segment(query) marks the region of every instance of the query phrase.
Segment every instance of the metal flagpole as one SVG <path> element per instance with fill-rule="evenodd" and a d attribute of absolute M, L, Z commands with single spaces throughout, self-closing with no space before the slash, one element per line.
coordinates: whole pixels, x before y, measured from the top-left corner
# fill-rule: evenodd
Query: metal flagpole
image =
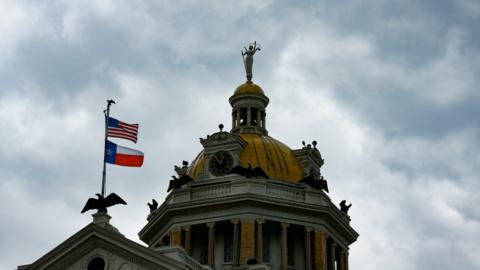
<path fill-rule="evenodd" d="M 107 108 L 108 109 L 104 110 L 105 118 L 105 129 L 104 148 L 104 159 L 103 164 L 102 183 L 101 195 L 104 199 L 105 195 L 106 177 L 106 158 L 107 154 L 106 150 L 107 144 L 108 126 L 109 112 L 111 104 L 115 104 L 115 101 L 113 100 L 107 100 Z"/>

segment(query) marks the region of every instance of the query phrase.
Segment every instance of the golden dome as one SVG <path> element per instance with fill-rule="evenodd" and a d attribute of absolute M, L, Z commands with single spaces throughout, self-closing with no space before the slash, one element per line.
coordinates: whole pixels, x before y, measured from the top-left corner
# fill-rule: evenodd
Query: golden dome
<path fill-rule="evenodd" d="M 233 95 L 234 96 L 246 94 L 250 94 L 257 95 L 265 96 L 264 92 L 261 87 L 257 85 L 250 81 L 248 81 L 243 84 L 237 87 Z"/>
<path fill-rule="evenodd" d="M 240 153 L 240 165 L 247 167 L 249 163 L 254 167 L 260 166 L 272 180 L 273 179 L 284 180 L 296 183 L 303 177 L 303 170 L 301 165 L 294 155 L 289 147 L 277 140 L 269 136 L 251 133 L 241 133 L 240 135 L 248 144 Z M 196 179 L 204 167 L 205 161 L 203 150 L 195 159 L 192 163 L 187 172 L 193 179 Z"/>

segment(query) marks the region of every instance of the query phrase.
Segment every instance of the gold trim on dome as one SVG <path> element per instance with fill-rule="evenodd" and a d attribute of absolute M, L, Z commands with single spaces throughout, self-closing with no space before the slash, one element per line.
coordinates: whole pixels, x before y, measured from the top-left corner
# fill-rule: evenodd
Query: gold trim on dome
<path fill-rule="evenodd" d="M 275 139 L 271 137 L 252 133 L 241 133 L 240 136 L 248 143 L 240 153 L 240 165 L 246 167 L 250 164 L 254 167 L 260 166 L 271 179 L 290 181 L 296 183 L 303 177 L 303 169 L 300 163 L 295 157 L 289 147 Z M 204 152 L 202 151 L 197 156 L 187 171 L 187 175 L 191 176 L 194 179 L 198 178 L 204 168 L 205 161 Z"/>
<path fill-rule="evenodd" d="M 264 92 L 261 87 L 251 82 L 247 82 L 243 84 L 239 86 L 238 86 L 234 93 L 234 96 L 238 95 L 247 94 L 253 94 L 265 96 Z"/>
<path fill-rule="evenodd" d="M 204 157 L 204 153 L 202 150 L 197 156 L 189 167 L 186 173 L 188 175 L 195 180 L 203 170 L 204 168 L 205 159 Z"/>
<path fill-rule="evenodd" d="M 267 174 L 270 178 L 274 179 L 290 181 L 295 183 L 303 177 L 303 170 L 301 165 L 294 155 L 289 147 L 273 138 L 268 136 L 250 133 L 243 133 L 239 135 L 249 144 L 240 152 L 240 164 L 245 167 L 250 164 L 254 167 L 260 166 Z"/>

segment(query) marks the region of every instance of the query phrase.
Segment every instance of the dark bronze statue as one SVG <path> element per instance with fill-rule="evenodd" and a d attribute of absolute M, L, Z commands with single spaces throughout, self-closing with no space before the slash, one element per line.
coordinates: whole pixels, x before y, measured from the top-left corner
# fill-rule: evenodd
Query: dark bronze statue
<path fill-rule="evenodd" d="M 182 175 L 178 178 L 174 176 L 172 176 L 172 180 L 170 180 L 168 190 L 167 188 L 167 192 L 168 192 L 172 190 L 180 188 L 187 183 L 193 181 L 193 179 L 189 176 L 185 174 L 183 175 Z"/>
<path fill-rule="evenodd" d="M 238 165 L 232 168 L 227 174 L 238 174 L 246 177 L 247 178 L 256 177 L 269 178 L 267 174 L 259 167 L 252 168 L 251 164 L 249 164 L 247 168 Z"/>
<path fill-rule="evenodd" d="M 325 180 L 323 176 L 320 176 L 320 178 L 316 178 L 312 175 L 309 175 L 299 180 L 299 183 L 304 183 L 308 185 L 314 189 L 319 190 L 324 190 L 327 192 L 329 192 L 328 188 L 328 184 L 326 178 Z"/>
<path fill-rule="evenodd" d="M 154 199 L 152 199 L 152 203 L 147 203 L 148 207 L 149 205 L 150 213 L 151 213 L 155 211 L 158 207 L 158 202 Z"/>
<path fill-rule="evenodd" d="M 342 200 L 340 203 L 340 210 L 346 214 L 348 214 L 348 212 L 349 208 L 352 206 L 351 202 L 348 206 L 346 203 L 346 200 Z"/>
<path fill-rule="evenodd" d="M 114 193 L 109 194 L 108 196 L 104 198 L 101 194 L 98 193 L 95 195 L 99 198 L 89 198 L 87 202 L 81 212 L 82 213 L 83 213 L 89 210 L 97 209 L 98 211 L 99 212 L 103 212 L 107 213 L 107 208 L 117 204 L 122 204 L 126 205 L 127 204 L 124 200 Z"/>
<path fill-rule="evenodd" d="M 250 44 L 248 50 L 245 46 L 244 48 L 244 52 L 243 49 L 241 52 L 244 63 L 246 73 L 247 81 L 251 81 L 253 74 L 252 70 L 253 66 L 253 55 L 254 55 L 256 51 L 260 51 L 261 50 L 259 45 L 257 46 L 256 40 L 255 42 Z"/>

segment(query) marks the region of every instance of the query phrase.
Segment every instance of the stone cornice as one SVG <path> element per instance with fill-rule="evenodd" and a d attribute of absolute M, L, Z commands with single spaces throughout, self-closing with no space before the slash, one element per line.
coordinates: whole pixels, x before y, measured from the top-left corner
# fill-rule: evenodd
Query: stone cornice
<path fill-rule="evenodd" d="M 259 179 L 247 179 L 239 177 L 230 177 L 221 182 L 195 183 L 196 187 L 188 187 L 172 192 L 166 202 L 160 206 L 148 223 L 139 233 L 141 240 L 151 245 L 167 231 L 172 224 L 180 225 L 195 224 L 225 220 L 232 218 L 240 218 L 246 215 L 261 217 L 280 210 L 286 213 L 285 215 L 271 216 L 266 219 L 289 222 L 311 226 L 322 225 L 328 227 L 334 227 L 341 231 L 346 240 L 339 240 L 346 244 L 355 241 L 358 235 L 349 224 L 349 218 L 345 215 L 334 205 L 323 191 L 303 189 L 298 185 L 282 181 Z M 292 218 L 288 219 L 289 214 Z"/>

